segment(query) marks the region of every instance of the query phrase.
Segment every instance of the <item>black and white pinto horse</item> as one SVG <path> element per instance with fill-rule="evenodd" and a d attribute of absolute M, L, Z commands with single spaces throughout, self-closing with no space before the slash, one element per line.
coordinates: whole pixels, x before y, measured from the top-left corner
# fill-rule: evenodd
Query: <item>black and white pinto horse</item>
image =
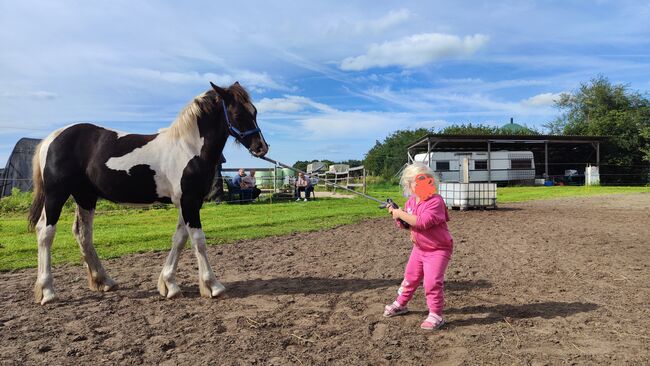
<path fill-rule="evenodd" d="M 179 217 L 170 252 L 166 260 L 158 281 L 158 289 L 161 295 L 171 298 L 182 294 L 175 278 L 180 252 L 189 238 L 198 261 L 200 294 L 204 297 L 216 297 L 226 289 L 216 278 L 207 258 L 205 235 L 201 228 L 200 209 L 204 198 L 210 189 L 218 162 L 228 137 L 232 135 L 254 155 L 261 158 L 268 152 L 268 146 L 256 122 L 257 111 L 244 88 L 236 83 L 225 89 L 211 83 L 212 89 L 194 98 L 181 112 L 171 126 L 151 135 L 125 134 L 90 124 L 77 124 L 57 130 L 44 139 L 37 148 L 33 159 L 34 187 L 34 199 L 29 213 L 30 228 L 36 228 L 38 241 L 38 275 L 35 287 L 35 301 L 45 304 L 55 299 L 51 266 L 51 247 L 62 208 L 67 199 L 72 196 L 76 203 L 76 217 L 72 229 L 84 258 L 90 288 L 95 291 L 109 291 L 117 285 L 106 273 L 92 244 L 92 226 L 97 199 L 101 197 L 115 202 L 141 204 L 157 202 L 172 203 L 179 209 Z"/>

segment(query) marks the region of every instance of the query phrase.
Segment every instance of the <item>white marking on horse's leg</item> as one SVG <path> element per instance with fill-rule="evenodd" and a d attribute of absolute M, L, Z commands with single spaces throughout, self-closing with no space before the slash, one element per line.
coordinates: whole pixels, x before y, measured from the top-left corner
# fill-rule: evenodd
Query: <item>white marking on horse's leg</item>
<path fill-rule="evenodd" d="M 193 248 L 198 261 L 199 273 L 199 287 L 201 296 L 210 298 L 215 297 L 224 292 L 225 288 L 216 278 L 207 258 L 206 242 L 205 235 L 202 229 L 191 228 L 188 226 Z"/>
<path fill-rule="evenodd" d="M 37 280 L 34 287 L 35 301 L 43 305 L 56 299 L 53 284 L 53 277 L 51 271 L 51 248 L 56 231 L 56 225 L 46 225 L 46 216 L 44 208 L 36 226 L 38 245 L 38 271 Z"/>
<path fill-rule="evenodd" d="M 180 214 L 175 234 L 173 236 L 171 249 L 164 264 L 163 268 L 158 280 L 158 289 L 160 294 L 169 298 L 173 298 L 182 295 L 181 291 L 176 282 L 175 275 L 180 254 L 189 236 L 187 229 Z"/>
<path fill-rule="evenodd" d="M 72 231 L 79 245 L 82 256 L 83 256 L 88 277 L 88 284 L 90 289 L 94 291 L 108 291 L 112 289 L 116 286 L 116 282 L 109 277 L 106 273 L 97 254 L 93 245 L 93 226 L 94 210 L 86 210 L 76 205 L 76 211 L 75 220 L 72 227 Z"/>

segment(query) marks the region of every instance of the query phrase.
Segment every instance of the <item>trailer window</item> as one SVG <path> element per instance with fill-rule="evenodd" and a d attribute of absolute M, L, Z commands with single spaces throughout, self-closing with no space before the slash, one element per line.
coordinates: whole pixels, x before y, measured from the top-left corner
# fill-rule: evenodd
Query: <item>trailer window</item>
<path fill-rule="evenodd" d="M 474 163 L 475 170 L 487 170 L 487 160 L 476 160 Z"/>
<path fill-rule="evenodd" d="M 449 161 L 437 161 L 436 164 L 436 171 L 449 171 L 450 169 L 450 165 Z"/>
<path fill-rule="evenodd" d="M 511 162 L 511 169 L 521 169 L 519 170 L 527 169 L 531 169 L 532 163 L 532 159 L 512 159 Z"/>

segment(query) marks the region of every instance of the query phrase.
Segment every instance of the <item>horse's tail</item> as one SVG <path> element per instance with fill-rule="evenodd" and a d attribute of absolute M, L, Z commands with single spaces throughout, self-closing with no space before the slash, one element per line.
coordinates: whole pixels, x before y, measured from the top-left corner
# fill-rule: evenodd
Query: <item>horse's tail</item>
<path fill-rule="evenodd" d="M 40 157 L 41 156 L 40 151 L 42 146 L 42 142 L 37 145 L 32 161 L 32 165 L 33 173 L 32 171 L 33 183 L 33 198 L 28 217 L 28 230 L 33 231 L 40 218 L 44 206 L 45 198 L 43 190 L 43 181 Z"/>

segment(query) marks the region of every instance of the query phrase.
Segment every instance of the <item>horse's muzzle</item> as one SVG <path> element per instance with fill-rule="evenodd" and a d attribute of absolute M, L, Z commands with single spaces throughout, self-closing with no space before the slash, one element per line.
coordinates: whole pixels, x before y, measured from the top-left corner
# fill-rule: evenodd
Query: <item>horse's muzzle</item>
<path fill-rule="evenodd" d="M 253 156 L 257 157 L 262 157 L 266 155 L 268 151 L 268 144 L 263 140 L 261 140 L 253 145 L 249 150 Z"/>

